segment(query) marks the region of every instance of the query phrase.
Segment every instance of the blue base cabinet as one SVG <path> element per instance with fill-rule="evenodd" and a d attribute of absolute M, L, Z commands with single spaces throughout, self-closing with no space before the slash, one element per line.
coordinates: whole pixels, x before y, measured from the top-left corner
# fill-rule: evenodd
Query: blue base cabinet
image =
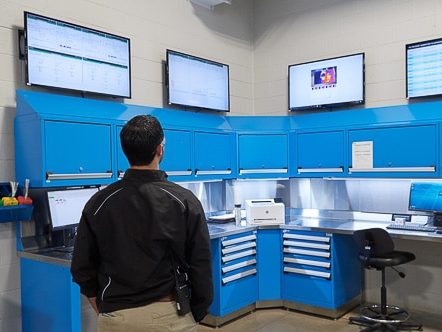
<path fill-rule="evenodd" d="M 256 231 L 249 231 L 217 239 L 213 239 L 211 243 L 213 271 L 214 293 L 214 299 L 209 312 L 212 316 L 218 317 L 222 317 L 255 303 L 257 299 L 258 282 L 256 250 L 257 240 Z"/>
<path fill-rule="evenodd" d="M 270 229 L 266 230 L 258 230 L 257 246 L 258 268 L 258 301 L 277 301 L 281 300 L 281 266 L 282 262 L 281 245 L 281 231 L 278 229 Z"/>
<path fill-rule="evenodd" d="M 282 249 L 283 254 L 282 277 L 282 296 L 284 300 L 311 307 L 318 307 L 332 312 L 337 310 L 361 294 L 361 267 L 357 257 L 357 249 L 351 235 L 330 234 L 321 232 L 290 230 L 283 230 Z"/>
<path fill-rule="evenodd" d="M 81 324 L 80 291 L 77 284 L 73 283 L 69 267 L 24 258 L 20 258 L 21 274 L 21 296 L 22 332 L 58 332 L 62 331 L 71 332 L 81 332 Z"/>

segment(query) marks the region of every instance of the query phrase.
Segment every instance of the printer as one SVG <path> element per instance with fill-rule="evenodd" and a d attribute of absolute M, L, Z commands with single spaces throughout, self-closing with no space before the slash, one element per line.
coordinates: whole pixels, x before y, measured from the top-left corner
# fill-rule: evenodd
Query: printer
<path fill-rule="evenodd" d="M 253 200 L 245 200 L 246 210 L 246 219 L 248 224 L 255 225 L 263 225 L 284 224 L 285 220 L 285 205 L 281 202 L 277 202 L 273 199 L 257 199 Z"/>

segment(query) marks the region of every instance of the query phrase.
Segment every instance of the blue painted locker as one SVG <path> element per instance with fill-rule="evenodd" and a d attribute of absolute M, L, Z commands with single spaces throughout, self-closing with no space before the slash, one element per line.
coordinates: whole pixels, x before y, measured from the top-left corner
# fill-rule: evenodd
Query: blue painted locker
<path fill-rule="evenodd" d="M 184 180 L 193 178 L 193 167 L 192 163 L 193 159 L 193 148 L 192 131 L 186 130 L 164 129 L 164 134 L 166 141 L 164 158 L 160 165 L 160 169 L 166 171 L 172 181 L 177 180 Z"/>
<path fill-rule="evenodd" d="M 255 303 L 257 299 L 258 284 L 257 269 L 256 246 L 256 231 L 246 232 L 212 240 L 212 259 L 214 278 L 214 300 L 210 309 L 210 314 L 218 317 L 222 317 L 247 306 Z"/>
<path fill-rule="evenodd" d="M 252 134 L 240 133 L 238 136 L 239 178 L 288 177 L 288 134 L 283 133 L 279 134 Z"/>
<path fill-rule="evenodd" d="M 113 176 L 112 171 L 111 126 L 106 124 L 84 123 L 46 120 L 44 123 L 44 152 L 46 177 L 46 181 L 58 186 L 66 185 L 79 184 L 97 183 L 102 179 L 109 179 Z"/>
<path fill-rule="evenodd" d="M 201 132 L 201 131 L 195 131 L 195 175 L 198 179 L 215 178 L 233 178 L 234 174 L 233 170 L 236 164 L 234 156 L 235 150 L 235 138 L 234 133 Z"/>
<path fill-rule="evenodd" d="M 337 130 L 335 131 L 298 132 L 295 137 L 296 143 L 296 148 L 294 152 L 297 156 L 295 176 L 300 177 L 313 177 L 336 176 L 340 176 L 344 175 L 345 166 L 344 145 L 344 130 Z"/>
<path fill-rule="evenodd" d="M 435 177 L 439 174 L 436 167 L 437 161 L 437 152 L 436 148 L 437 138 L 437 124 L 423 124 L 421 125 L 409 125 L 381 127 L 366 129 L 353 129 L 348 131 L 349 139 L 348 147 L 349 159 L 349 173 L 355 176 L 382 177 Z M 373 142 L 373 168 L 365 169 L 359 169 L 352 167 L 352 144 L 355 142 L 365 142 L 368 141 Z"/>

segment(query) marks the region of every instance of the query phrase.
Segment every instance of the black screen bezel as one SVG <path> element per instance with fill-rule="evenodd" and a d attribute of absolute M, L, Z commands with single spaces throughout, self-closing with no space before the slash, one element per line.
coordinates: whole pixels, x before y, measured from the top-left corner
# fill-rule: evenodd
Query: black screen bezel
<path fill-rule="evenodd" d="M 38 14 L 32 12 L 24 11 L 24 56 L 25 66 L 26 86 L 37 86 L 59 90 L 77 92 L 95 94 L 93 95 L 107 96 L 117 98 L 124 98 L 129 99 L 132 97 L 132 93 L 131 60 L 131 43 L 129 38 L 98 30 L 87 27 L 69 22 Z M 129 95 L 116 95 L 92 91 L 70 88 L 59 87 L 50 85 L 37 84 L 29 82 L 28 63 L 28 45 L 27 30 L 28 28 L 27 23 L 27 19 L 28 15 L 33 15 L 44 19 L 51 20 L 65 24 L 75 27 L 88 30 L 94 32 L 104 34 L 128 41 L 129 76 Z"/>
<path fill-rule="evenodd" d="M 308 110 L 319 110 L 332 107 L 339 107 L 351 105 L 361 105 L 365 104 L 365 52 L 357 53 L 335 57 L 327 58 L 311 61 L 289 65 L 288 68 L 288 110 L 291 112 L 295 111 Z M 317 105 L 313 105 L 298 107 L 290 107 L 290 69 L 291 67 L 303 65 L 318 62 L 343 58 L 348 57 L 355 56 L 357 55 L 362 55 L 362 76 L 363 80 L 362 85 L 363 93 L 362 100 L 354 101 L 350 101 L 337 103 L 333 103 Z"/>
<path fill-rule="evenodd" d="M 165 81 L 167 93 L 167 101 L 168 105 L 188 107 L 192 109 L 205 110 L 220 112 L 230 112 L 230 68 L 228 64 L 226 64 L 199 57 L 185 53 L 176 51 L 170 49 L 166 49 L 166 79 Z M 227 110 L 190 105 L 186 104 L 172 103 L 170 100 L 170 89 L 169 60 L 169 56 L 171 53 L 175 55 L 186 57 L 193 60 L 206 62 L 206 63 L 215 65 L 220 66 L 227 66 L 227 80 L 228 90 L 227 88 L 228 94 L 227 96 L 228 100 L 228 106 Z"/>

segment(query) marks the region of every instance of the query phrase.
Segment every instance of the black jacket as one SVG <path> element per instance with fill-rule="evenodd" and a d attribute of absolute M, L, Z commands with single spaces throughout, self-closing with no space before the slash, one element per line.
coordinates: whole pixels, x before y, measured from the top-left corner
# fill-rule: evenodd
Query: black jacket
<path fill-rule="evenodd" d="M 192 289 L 191 307 L 195 320 L 200 321 L 207 312 L 212 301 L 213 293 L 210 246 L 210 240 L 203 210 L 199 200 L 188 190 L 166 180 L 166 174 L 161 171 L 137 170 L 128 169 L 122 180 L 110 185 L 93 196 L 86 205 L 83 211 L 76 239 L 71 268 L 73 280 L 80 285 L 80 292 L 88 297 L 97 297 L 97 302 L 100 312 L 109 312 L 146 305 L 171 294 L 174 288 L 175 282 L 170 255 L 172 246 L 174 252 L 190 266 L 189 272 Z"/>

